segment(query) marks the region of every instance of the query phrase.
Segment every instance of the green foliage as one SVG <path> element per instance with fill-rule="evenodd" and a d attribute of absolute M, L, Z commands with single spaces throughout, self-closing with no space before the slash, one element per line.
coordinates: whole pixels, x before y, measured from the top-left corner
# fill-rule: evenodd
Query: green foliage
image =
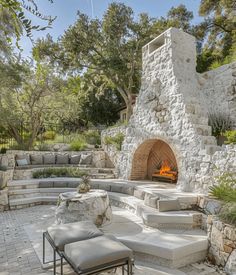
<path fill-rule="evenodd" d="M 230 130 L 232 126 L 232 122 L 229 115 L 224 113 L 210 113 L 208 114 L 209 124 L 212 128 L 212 132 L 213 136 L 217 137 L 224 133 L 225 131 Z"/>
<path fill-rule="evenodd" d="M 225 173 L 220 176 L 217 179 L 218 184 L 210 187 L 209 194 L 213 197 L 222 201 L 223 202 L 223 206 L 221 210 L 220 209 L 219 217 L 224 221 L 232 224 L 236 224 L 236 174 L 234 173 Z"/>
<path fill-rule="evenodd" d="M 44 168 L 46 169 L 38 170 L 33 172 L 33 178 L 42 178 L 59 177 L 81 177 L 88 174 L 86 172 L 82 171 L 78 168 Z"/>
<path fill-rule="evenodd" d="M 224 134 L 224 135 L 227 139 L 228 140 L 224 142 L 227 144 L 236 144 L 236 130 L 232 130 L 230 131 L 226 131 Z"/>
<path fill-rule="evenodd" d="M 0 0 L 0 12 L 3 12 L 7 14 L 9 20 L 7 24 L 8 26 L 7 31 L 5 31 L 6 40 L 9 44 L 12 43 L 12 38 L 16 38 L 17 42 L 17 46 L 19 47 L 18 43 L 22 34 L 25 32 L 28 37 L 32 39 L 32 30 L 41 31 L 50 28 L 52 24 L 55 19 L 50 16 L 46 16 L 42 14 L 39 10 L 35 0 L 28 0 L 24 1 L 16 0 Z M 33 16 L 32 15 L 43 22 L 47 22 L 46 26 L 34 25 L 29 18 Z M 49 2 L 53 2 L 52 0 L 48 0 Z M 32 16 L 27 16 L 30 14 Z"/>
<path fill-rule="evenodd" d="M 70 144 L 70 149 L 73 151 L 79 151 L 84 150 L 87 146 L 86 142 L 84 138 L 85 137 L 79 136 L 78 137 L 78 138 L 73 140 Z"/>
<path fill-rule="evenodd" d="M 52 130 L 51 130 L 44 132 L 42 135 L 42 139 L 45 140 L 54 140 L 56 136 L 56 132 Z"/>
<path fill-rule="evenodd" d="M 222 208 L 220 212 L 219 216 L 221 219 L 222 220 L 227 223 L 231 224 L 236 225 L 236 203 L 234 202 L 230 202 L 232 203 L 226 203 Z"/>
<path fill-rule="evenodd" d="M 83 137 L 84 136 L 87 143 L 91 145 L 101 145 L 101 133 L 100 135 L 99 131 L 95 130 L 88 130 L 83 133 Z"/>
<path fill-rule="evenodd" d="M 117 151 L 120 151 L 122 147 L 122 144 L 124 140 L 124 134 L 120 132 L 121 133 L 118 133 L 114 136 L 105 136 L 104 139 L 104 143 L 107 145 L 114 145 Z"/>
<path fill-rule="evenodd" d="M 221 65 L 229 63 L 235 60 L 236 50 L 236 38 L 235 15 L 235 0 L 202 0 L 200 4 L 199 11 L 200 16 L 204 16 L 204 21 L 198 25 L 198 31 L 202 32 L 203 36 L 202 42 L 203 46 L 200 52 L 198 60 L 198 71 L 201 72 L 217 67 Z"/>
<path fill-rule="evenodd" d="M 41 143 L 37 144 L 34 148 L 35 150 L 42 151 L 50 151 L 50 147 L 49 144 L 45 143 Z"/>

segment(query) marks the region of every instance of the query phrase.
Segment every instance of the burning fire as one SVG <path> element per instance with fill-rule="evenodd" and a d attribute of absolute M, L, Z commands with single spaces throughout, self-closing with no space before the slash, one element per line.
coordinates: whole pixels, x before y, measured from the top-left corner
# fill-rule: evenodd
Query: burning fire
<path fill-rule="evenodd" d="M 163 160 L 165 161 L 162 161 L 162 164 L 160 170 L 160 175 L 168 177 L 172 179 L 173 180 L 177 179 L 176 178 L 177 173 L 176 171 L 172 171 L 168 161 L 167 160 Z"/>

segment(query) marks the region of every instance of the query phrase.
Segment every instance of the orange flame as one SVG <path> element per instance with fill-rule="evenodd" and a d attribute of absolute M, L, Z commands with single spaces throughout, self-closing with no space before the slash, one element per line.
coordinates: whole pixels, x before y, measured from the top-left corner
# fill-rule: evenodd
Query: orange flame
<path fill-rule="evenodd" d="M 174 181 L 176 178 L 176 174 L 178 174 L 174 171 L 171 171 L 171 168 L 168 161 L 167 160 L 163 160 L 165 161 L 162 161 L 162 165 L 160 169 L 160 175 L 167 176 L 173 179 Z"/>

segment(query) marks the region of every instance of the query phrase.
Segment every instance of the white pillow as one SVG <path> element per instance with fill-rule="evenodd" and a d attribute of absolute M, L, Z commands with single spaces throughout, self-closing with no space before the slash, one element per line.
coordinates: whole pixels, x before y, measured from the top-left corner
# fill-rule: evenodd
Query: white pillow
<path fill-rule="evenodd" d="M 21 166 L 28 165 L 28 161 L 25 159 L 17 159 L 16 161 L 18 166 Z"/>

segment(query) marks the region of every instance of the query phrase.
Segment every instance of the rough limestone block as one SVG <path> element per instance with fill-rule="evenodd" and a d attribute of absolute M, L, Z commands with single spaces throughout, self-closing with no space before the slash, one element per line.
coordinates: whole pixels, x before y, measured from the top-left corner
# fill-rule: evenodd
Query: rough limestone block
<path fill-rule="evenodd" d="M 139 189 L 135 189 L 134 192 L 134 197 L 138 198 L 139 199 L 144 200 L 145 196 L 145 191 Z"/>
<path fill-rule="evenodd" d="M 153 194 L 149 193 L 145 193 L 144 204 L 147 206 L 149 206 L 153 208 L 157 208 L 157 202 L 159 199 L 159 197 Z"/>
<path fill-rule="evenodd" d="M 159 212 L 172 211 L 180 210 L 180 205 L 178 200 L 170 200 L 166 199 L 168 200 L 158 200 L 157 204 L 158 206 Z"/>
<path fill-rule="evenodd" d="M 2 190 L 0 190 L 0 212 L 6 210 L 10 209 L 9 208 L 8 201 L 8 190 L 6 189 Z"/>
<path fill-rule="evenodd" d="M 92 221 L 95 225 L 100 226 L 108 224 L 112 221 L 112 212 L 107 192 L 102 190 L 92 190 L 89 192 L 80 194 L 76 192 L 71 192 L 61 193 L 59 196 L 59 202 L 58 206 L 56 210 L 56 220 L 58 224 L 65 223 L 70 223 L 80 221 L 84 221 L 88 220 Z"/>
<path fill-rule="evenodd" d="M 236 248 L 230 255 L 228 259 L 226 264 L 225 269 L 228 275 L 229 274 L 236 274 Z"/>

